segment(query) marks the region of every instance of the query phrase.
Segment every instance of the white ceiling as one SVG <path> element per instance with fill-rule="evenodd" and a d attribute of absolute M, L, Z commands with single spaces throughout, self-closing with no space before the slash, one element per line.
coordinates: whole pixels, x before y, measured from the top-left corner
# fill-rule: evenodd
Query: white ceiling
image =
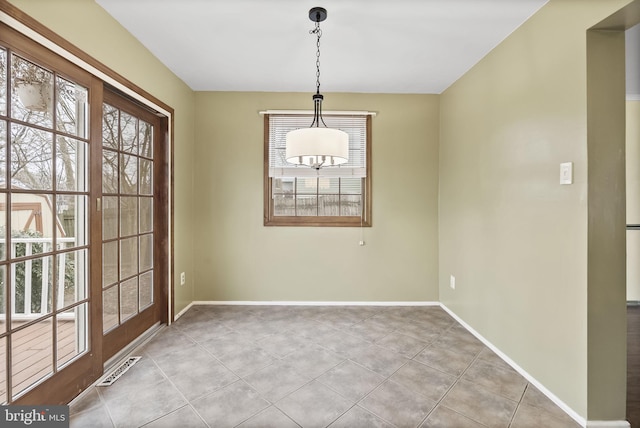
<path fill-rule="evenodd" d="M 239 91 L 289 91 L 312 92 L 315 87 L 315 36 L 308 34 L 315 24 L 307 18 L 310 7 L 321 6 L 327 9 L 329 18 L 321 24 L 321 91 L 326 92 L 420 93 L 441 93 L 548 1 L 541 0 L 266 0 L 95 0 L 169 68 L 194 90 Z"/>

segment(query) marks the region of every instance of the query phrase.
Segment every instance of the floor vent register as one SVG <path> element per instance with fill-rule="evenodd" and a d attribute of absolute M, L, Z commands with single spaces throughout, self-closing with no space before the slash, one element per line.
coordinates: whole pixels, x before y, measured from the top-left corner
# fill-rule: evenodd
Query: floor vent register
<path fill-rule="evenodd" d="M 142 358 L 138 356 L 139 357 L 130 357 L 125 360 L 108 375 L 99 383 L 96 385 L 103 387 L 112 385 L 119 378 L 136 363 Z"/>

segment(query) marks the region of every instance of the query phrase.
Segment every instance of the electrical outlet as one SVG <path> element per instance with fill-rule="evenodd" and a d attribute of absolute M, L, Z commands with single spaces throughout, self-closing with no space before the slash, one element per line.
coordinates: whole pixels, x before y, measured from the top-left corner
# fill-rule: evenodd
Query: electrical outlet
<path fill-rule="evenodd" d="M 360 240 L 359 242 L 359 246 L 363 246 L 365 245 L 365 241 L 364 240 Z"/>
<path fill-rule="evenodd" d="M 454 289 L 454 291 L 456 286 L 455 283 L 455 276 L 451 275 L 450 278 L 450 285 L 451 289 Z"/>
<path fill-rule="evenodd" d="M 180 283 L 181 285 L 185 285 L 186 281 L 186 273 L 184 272 L 183 271 L 180 275 Z"/>

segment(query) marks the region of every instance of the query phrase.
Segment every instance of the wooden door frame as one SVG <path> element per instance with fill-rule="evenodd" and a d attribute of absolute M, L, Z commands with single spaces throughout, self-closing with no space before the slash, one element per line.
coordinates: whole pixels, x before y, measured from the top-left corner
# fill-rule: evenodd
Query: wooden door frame
<path fill-rule="evenodd" d="M 110 88 L 106 88 L 103 92 L 103 102 L 137 118 L 153 125 L 153 198 L 153 274 L 154 304 L 103 335 L 102 354 L 103 363 L 105 363 L 135 339 L 159 321 L 167 324 L 168 313 L 161 308 L 167 308 L 168 294 L 164 291 L 168 289 L 167 277 L 159 272 L 161 267 L 165 265 L 169 255 L 165 248 L 168 242 L 167 216 L 168 175 L 166 134 L 163 130 L 163 119 L 155 112 L 134 102 L 124 95 Z M 96 215 L 97 221 L 92 229 L 92 236 L 93 242 L 99 242 L 102 247 L 102 211 Z M 93 154 L 96 171 L 102 171 L 103 146 L 101 141 L 99 149 Z M 102 296 L 102 280 L 97 285 L 93 283 L 93 290 Z M 103 197 L 102 180 L 95 180 L 100 182 L 100 187 L 98 197 Z M 102 327 L 102 313 L 97 321 Z M 140 197 L 138 193 L 129 196 Z M 101 271 L 101 266 L 97 266 L 97 270 Z M 163 209 L 156 209 L 157 205 Z M 120 188 L 117 193 L 121 195 Z M 102 264 L 102 258 L 98 259 Z"/>
<path fill-rule="evenodd" d="M 161 321 L 170 324 L 174 319 L 174 164 L 174 109 L 129 80 L 63 38 L 7 1 L 0 0 L 0 18 L 8 27 L 34 42 L 40 44 L 63 62 L 68 62 L 95 76 L 89 87 L 92 97 L 102 98 L 103 84 L 108 83 L 137 101 L 163 114 L 162 125 L 166 143 L 168 190 L 166 208 L 167 216 L 165 223 L 169 242 L 165 247 L 169 262 L 165 272 L 158 272 L 167 276 L 167 288 L 163 290 L 163 295 L 166 300 L 165 310 L 161 311 Z M 53 382 L 55 378 L 47 379 L 36 388 L 20 397 L 14 404 L 65 404 L 102 376 L 103 372 L 102 355 L 102 340 L 95 341 L 90 339 L 103 336 L 101 323 L 90 323 L 89 352 L 76 359 L 74 375 L 70 375 L 65 387 L 61 389 Z M 102 185 L 94 180 L 90 184 L 90 195 L 89 208 L 96 207 L 97 198 L 101 190 L 94 187 Z M 94 313 L 102 313 L 102 299 L 91 297 L 90 310 Z M 90 119 L 92 123 L 101 123 L 102 109 L 90 108 Z M 90 284 L 101 284 L 102 278 L 93 269 L 90 275 Z M 91 141 L 100 141 L 101 137 L 95 132 L 101 132 L 100 127 L 91 127 Z M 92 257 L 102 257 L 101 244 L 92 249 Z M 95 168 L 94 160 L 89 160 L 90 168 Z M 90 209 L 90 219 L 95 216 L 94 210 Z M 35 58 L 36 62 L 42 63 L 41 58 Z"/>

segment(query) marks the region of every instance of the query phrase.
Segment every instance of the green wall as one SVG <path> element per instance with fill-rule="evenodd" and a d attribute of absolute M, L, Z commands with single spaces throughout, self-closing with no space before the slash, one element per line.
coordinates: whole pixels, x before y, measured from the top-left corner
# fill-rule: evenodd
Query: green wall
<path fill-rule="evenodd" d="M 269 109 L 308 109 L 312 107 L 311 93 L 266 93 L 198 92 L 196 98 L 195 194 L 196 254 L 196 300 L 305 301 L 437 301 L 438 250 L 437 241 L 439 97 L 432 95 L 325 94 L 325 110 L 369 110 L 377 113 L 372 122 L 373 227 L 367 228 L 263 227 L 263 117 L 257 112 Z M 362 232 L 366 243 L 362 248 L 358 244 Z"/>
<path fill-rule="evenodd" d="M 624 420 L 625 384 L 625 350 L 623 305 L 624 265 L 602 266 L 595 257 L 607 248 L 624 263 L 624 236 L 605 234 L 604 216 L 610 212 L 608 230 L 622 230 L 624 202 L 610 199 L 624 194 L 623 142 L 615 132 L 610 142 L 615 155 L 610 157 L 601 135 L 588 134 L 587 95 L 587 30 L 630 2 L 552 0 L 445 92 L 441 96 L 439 251 L 439 299 L 584 418 L 608 420 Z M 574 185 L 559 185 L 559 165 L 563 162 L 574 162 Z M 598 154 L 618 170 L 604 169 Z M 449 289 L 449 275 L 456 275 L 456 290 Z M 604 276 L 610 278 L 607 290 L 601 281 Z M 598 95 L 590 94 L 594 106 Z M 592 66 L 593 73 L 604 71 Z"/>

